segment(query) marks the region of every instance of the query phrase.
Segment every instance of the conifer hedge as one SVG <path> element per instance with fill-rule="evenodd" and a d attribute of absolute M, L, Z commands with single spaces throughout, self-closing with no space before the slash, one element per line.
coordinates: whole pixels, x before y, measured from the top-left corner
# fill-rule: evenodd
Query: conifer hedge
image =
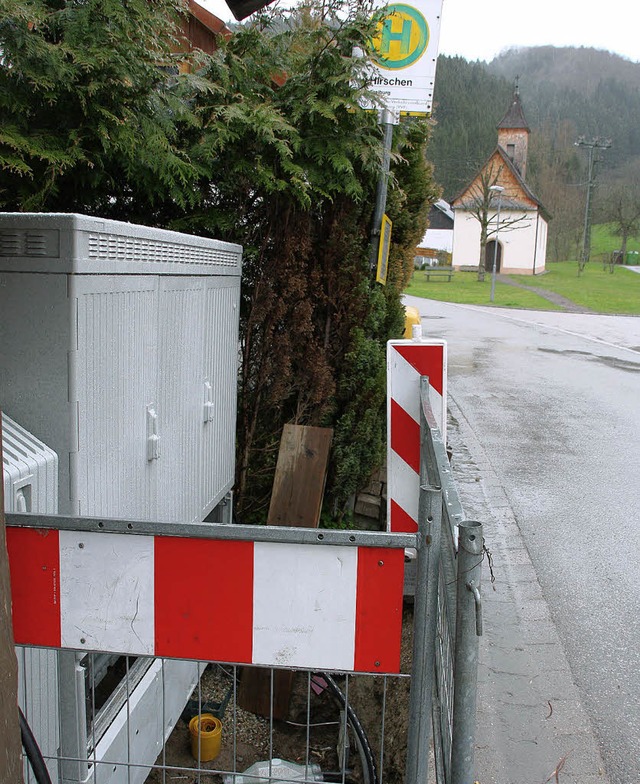
<path fill-rule="evenodd" d="M 425 154 L 430 127 L 426 121 L 410 120 L 396 128 L 387 213 L 395 223 L 387 287 L 374 284 L 368 261 L 369 237 L 383 141 L 375 112 L 360 110 L 358 101 L 367 90 L 362 59 L 351 56 L 354 47 L 364 48 L 372 27 L 366 9 L 340 4 L 332 8 L 313 4 L 300 10 L 264 14 L 238 29 L 212 56 L 193 55 L 190 73 L 179 73 L 175 66 L 187 58 L 169 54 L 180 0 L 0 0 L 0 209 L 80 211 L 234 241 L 244 245 L 238 397 L 236 508 L 242 520 L 261 523 L 266 516 L 281 431 L 286 422 L 333 427 L 334 436 L 325 504 L 326 516 L 342 522 L 349 500 L 383 458 L 385 437 L 385 343 L 402 332 L 403 316 L 400 294 L 411 273 L 414 251 L 425 229 L 427 208 L 437 195 Z"/>

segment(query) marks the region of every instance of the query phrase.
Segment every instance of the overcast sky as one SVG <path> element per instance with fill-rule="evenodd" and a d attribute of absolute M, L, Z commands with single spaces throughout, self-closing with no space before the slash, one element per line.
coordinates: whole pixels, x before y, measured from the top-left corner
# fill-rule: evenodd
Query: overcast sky
<path fill-rule="evenodd" d="M 640 5 L 633 0 L 535 0 L 529 3 L 508 4 L 478 0 L 444 0 L 439 52 L 464 56 L 468 60 L 489 60 L 505 49 L 514 46 L 537 46 L 542 45 L 591 47 L 612 51 L 634 61 L 640 61 Z"/>
<path fill-rule="evenodd" d="M 585 46 L 612 51 L 636 62 L 640 61 L 640 3 L 634 0 L 533 0 L 529 3 L 521 2 L 509 4 L 492 0 L 444 0 L 439 52 L 450 55 L 460 55 L 469 60 L 490 60 L 502 51 L 513 46 Z M 198 0 L 201 4 L 225 21 L 234 21 L 223 0 Z"/>

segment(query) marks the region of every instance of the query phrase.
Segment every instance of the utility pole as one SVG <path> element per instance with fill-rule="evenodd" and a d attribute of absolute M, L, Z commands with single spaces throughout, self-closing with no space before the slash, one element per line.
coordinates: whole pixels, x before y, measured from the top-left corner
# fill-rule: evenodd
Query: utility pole
<path fill-rule="evenodd" d="M 595 164 L 603 159 L 595 157 L 595 151 L 599 149 L 607 149 L 611 147 L 611 140 L 607 139 L 601 139 L 597 137 L 588 142 L 584 136 L 580 136 L 577 142 L 573 143 L 579 147 L 586 147 L 589 151 L 588 168 L 587 191 L 585 210 L 583 240 L 581 258 L 579 264 L 579 274 L 583 271 L 586 264 L 589 260 L 591 247 L 591 211 L 592 193 L 595 186 Z"/>

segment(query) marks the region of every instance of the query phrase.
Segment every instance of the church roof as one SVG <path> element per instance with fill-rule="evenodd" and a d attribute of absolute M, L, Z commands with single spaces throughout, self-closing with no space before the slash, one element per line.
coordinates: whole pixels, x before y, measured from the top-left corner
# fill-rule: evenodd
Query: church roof
<path fill-rule="evenodd" d="M 543 213 L 546 217 L 550 217 L 548 212 L 542 203 L 528 185 L 522 177 L 519 171 L 509 156 L 499 144 L 494 153 L 498 153 L 503 162 L 511 172 L 519 185 L 528 198 L 532 200 Z"/>
<path fill-rule="evenodd" d="M 518 90 L 515 89 L 512 101 L 506 113 L 497 126 L 498 129 L 523 129 L 529 131 L 530 129 L 524 115 L 524 112 L 521 103 Z"/>
<path fill-rule="evenodd" d="M 516 185 L 520 189 L 521 195 L 533 202 L 540 211 L 543 216 L 547 219 L 551 217 L 549 213 L 542 203 L 523 179 L 520 173 L 502 147 L 498 145 L 491 154 L 480 170 L 481 172 L 487 167 L 491 166 L 493 160 L 497 156 L 501 164 L 509 170 L 514 177 Z M 471 189 L 476 179 L 475 178 L 457 194 L 451 201 L 451 205 L 453 209 L 460 209 L 464 210 L 470 208 L 465 204 L 464 197 Z M 514 194 L 510 197 L 507 196 L 503 198 L 503 207 L 510 209 L 523 209 L 523 204 Z"/>
<path fill-rule="evenodd" d="M 439 199 L 432 205 L 453 222 L 454 214 L 450 207 L 449 203 L 442 199 Z"/>

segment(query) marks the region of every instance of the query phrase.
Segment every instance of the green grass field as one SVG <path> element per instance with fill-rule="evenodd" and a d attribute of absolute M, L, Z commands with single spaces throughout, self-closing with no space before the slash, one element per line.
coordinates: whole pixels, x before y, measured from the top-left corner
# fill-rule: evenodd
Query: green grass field
<path fill-rule="evenodd" d="M 546 274 L 535 276 L 508 276 L 513 282 L 561 295 L 576 304 L 598 313 L 640 315 L 640 275 L 617 265 L 611 275 L 608 265 L 603 268 L 603 259 L 608 259 L 612 251 L 620 249 L 620 239 L 612 230 L 610 224 L 599 224 L 592 227 L 591 259 L 582 274 L 578 275 L 578 261 L 568 261 L 557 263 L 547 263 Z M 490 298 L 491 277 L 487 274 L 483 283 L 477 282 L 477 272 L 456 272 L 450 283 L 443 279 L 427 281 L 423 272 L 417 270 L 406 290 L 407 294 L 443 301 L 465 304 L 491 305 Z M 497 281 L 493 306 L 545 310 L 560 310 L 561 308 L 535 293 Z M 628 242 L 627 251 L 640 251 L 640 238 L 631 238 Z"/>
<path fill-rule="evenodd" d="M 483 283 L 478 282 L 476 272 L 465 272 L 457 271 L 450 282 L 443 280 L 437 280 L 427 281 L 424 271 L 416 271 L 405 293 L 415 296 L 456 303 L 486 305 L 490 305 L 490 275 L 486 275 Z M 555 309 L 552 304 L 534 293 L 496 282 L 494 305 L 500 307 L 507 307 L 529 309 Z"/>
<path fill-rule="evenodd" d="M 609 224 L 599 224 L 592 227 L 591 240 L 591 258 L 595 261 L 600 261 L 603 254 L 608 256 L 612 251 L 620 249 L 621 243 L 620 237 L 613 233 Z M 640 251 L 640 239 L 636 238 L 629 238 L 627 246 L 627 251 Z"/>
<path fill-rule="evenodd" d="M 599 313 L 640 315 L 640 275 L 620 267 L 616 267 L 613 275 L 598 262 L 590 262 L 579 277 L 577 262 L 548 263 L 546 273 L 539 276 L 509 276 L 514 282 L 559 294 L 579 305 Z M 407 294 L 437 300 L 465 304 L 490 305 L 490 275 L 486 274 L 484 283 L 479 283 L 475 272 L 456 272 L 450 282 L 443 280 L 426 281 L 425 273 L 417 270 L 406 290 Z M 493 306 L 545 310 L 558 310 L 562 309 L 535 293 L 497 282 Z"/>
<path fill-rule="evenodd" d="M 615 267 L 613 274 L 599 262 L 591 261 L 579 277 L 577 262 L 564 262 L 547 264 L 547 273 L 533 280 L 529 278 L 525 283 L 560 294 L 577 304 L 599 313 L 640 315 L 640 275 L 621 267 Z M 524 282 L 520 276 L 510 276 L 513 281 Z"/>

